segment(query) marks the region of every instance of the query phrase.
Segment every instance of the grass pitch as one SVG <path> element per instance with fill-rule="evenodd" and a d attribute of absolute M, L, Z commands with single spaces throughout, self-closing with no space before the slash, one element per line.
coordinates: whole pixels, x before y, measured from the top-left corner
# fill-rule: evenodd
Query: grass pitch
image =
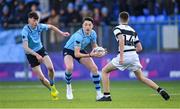
<path fill-rule="evenodd" d="M 60 81 L 58 81 L 57 83 L 56 81 L 56 86 L 60 93 L 60 98 L 56 101 L 52 101 L 51 98 L 49 91 L 38 82 L 0 82 L 0 108 L 137 108 L 135 109 L 142 108 L 170 108 L 168 109 L 176 108 L 180 108 L 180 81 L 157 82 L 160 86 L 164 88 L 170 93 L 171 97 L 172 98 L 168 101 L 164 101 L 159 94 L 158 94 L 154 91 L 143 84 L 137 81 L 115 81 L 111 82 L 111 90 L 112 102 L 96 102 L 95 97 L 95 91 L 93 83 L 90 81 L 73 81 L 72 85 L 73 89 L 74 99 L 71 101 L 66 100 L 66 96 L 65 83 Z"/>

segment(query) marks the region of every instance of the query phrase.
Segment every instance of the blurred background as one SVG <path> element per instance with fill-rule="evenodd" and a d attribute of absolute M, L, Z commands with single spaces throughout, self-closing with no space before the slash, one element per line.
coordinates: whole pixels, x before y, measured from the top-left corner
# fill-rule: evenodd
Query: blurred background
<path fill-rule="evenodd" d="M 136 30 L 143 47 L 143 51 L 139 54 L 141 63 L 143 67 L 144 74 L 148 77 L 154 80 L 180 80 L 180 31 L 180 0 L 0 0 L 0 81 L 32 81 L 37 80 L 36 75 L 31 70 L 24 54 L 20 33 L 24 25 L 27 24 L 27 14 L 31 11 L 37 11 L 41 17 L 40 23 L 45 23 L 52 24 L 64 31 L 68 31 L 72 34 L 81 27 L 81 22 L 84 17 L 89 16 L 93 17 L 94 21 L 95 29 L 97 33 L 97 41 L 100 46 L 102 46 L 108 50 L 108 55 L 102 58 L 93 58 L 98 66 L 99 70 L 117 54 L 117 42 L 115 39 L 112 31 L 114 26 L 118 25 L 118 14 L 122 11 L 128 11 L 130 15 L 130 20 L 129 24 Z M 48 31 L 43 33 L 42 34 L 42 38 L 43 44 L 47 50 L 53 62 L 56 73 L 55 75 L 58 80 L 64 78 L 64 71 L 65 67 L 63 61 L 62 50 L 68 38 L 61 37 L 53 31 Z M 82 65 L 75 62 L 74 66 L 73 79 L 82 80 L 86 80 L 90 79 L 89 71 Z M 134 73 L 127 71 L 114 71 L 111 75 L 111 79 L 116 80 L 134 80 L 135 78 Z M 44 72 L 48 71 L 42 66 Z"/>

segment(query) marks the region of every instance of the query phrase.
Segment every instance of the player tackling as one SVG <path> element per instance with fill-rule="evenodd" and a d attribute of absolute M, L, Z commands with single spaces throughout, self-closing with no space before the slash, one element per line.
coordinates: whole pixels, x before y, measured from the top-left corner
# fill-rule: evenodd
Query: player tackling
<path fill-rule="evenodd" d="M 126 12 L 122 12 L 119 14 L 119 18 L 120 24 L 114 28 L 113 32 L 119 44 L 119 55 L 118 53 L 117 57 L 113 58 L 112 61 L 107 64 L 102 70 L 102 79 L 104 95 L 101 99 L 97 100 L 98 101 L 112 101 L 110 93 L 110 89 L 109 76 L 110 72 L 118 69 L 122 71 L 126 69 L 132 71 L 136 75 L 137 79 L 158 92 L 165 100 L 169 100 L 170 96 L 168 94 L 163 88 L 159 87 L 156 83 L 149 79 L 144 76 L 141 69 L 142 67 L 140 63 L 139 58 L 137 52 L 139 52 L 142 50 L 142 46 L 138 38 L 138 36 L 134 29 L 129 26 L 128 24 L 129 18 L 129 14 Z"/>

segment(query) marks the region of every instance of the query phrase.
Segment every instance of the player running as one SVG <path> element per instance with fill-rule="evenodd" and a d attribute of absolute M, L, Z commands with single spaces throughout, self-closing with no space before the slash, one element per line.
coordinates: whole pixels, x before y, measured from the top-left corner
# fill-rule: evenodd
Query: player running
<path fill-rule="evenodd" d="M 166 91 L 151 80 L 145 77 L 143 74 L 141 69 L 142 67 L 140 63 L 139 58 L 137 52 L 140 52 L 142 49 L 142 47 L 137 34 L 134 29 L 129 26 L 128 24 L 129 18 L 129 14 L 126 12 L 121 12 L 119 15 L 119 17 L 120 25 L 116 26 L 113 31 L 117 41 L 118 41 L 119 45 L 119 55 L 118 53 L 117 57 L 113 58 L 112 61 L 107 64 L 102 70 L 102 79 L 104 95 L 101 99 L 97 100 L 100 101 L 111 101 L 110 89 L 109 82 L 109 73 L 114 70 L 116 70 L 118 69 L 122 71 L 126 69 L 130 70 L 130 71 L 134 72 L 138 80 L 139 80 L 148 86 L 155 90 L 166 100 L 168 100 L 170 97 Z"/>
<path fill-rule="evenodd" d="M 22 35 L 23 47 L 25 51 L 26 56 L 32 68 L 32 71 L 36 73 L 38 77 L 44 86 L 46 86 L 50 91 L 51 95 L 55 101 L 56 100 L 58 99 L 58 92 L 55 86 L 54 79 L 54 73 L 55 73 L 53 65 L 51 60 L 42 44 L 41 39 L 41 35 L 42 31 L 50 29 L 58 33 L 63 36 L 69 36 L 69 33 L 67 32 L 63 32 L 54 26 L 52 25 L 47 24 L 43 24 L 39 23 L 39 17 L 37 13 L 35 12 L 30 12 L 28 15 L 28 24 L 24 26 L 24 27 L 21 34 Z M 44 75 L 39 64 L 44 63 L 46 67 L 48 70 L 49 82 L 48 80 Z"/>
<path fill-rule="evenodd" d="M 91 44 L 92 48 L 94 48 L 98 47 L 96 40 L 97 36 L 95 31 L 93 29 L 93 19 L 89 17 L 86 18 L 85 17 L 82 23 L 82 28 L 81 28 L 73 34 L 64 47 L 63 53 L 65 66 L 66 66 L 65 78 L 67 86 L 66 95 L 66 96 L 68 100 L 72 100 L 73 98 L 72 88 L 71 84 L 73 67 L 74 67 L 74 63 L 73 61 L 74 59 L 78 61 L 80 63 L 84 65 L 91 71 L 92 75 L 92 79 L 95 85 L 95 87 L 97 94 L 96 98 L 97 100 L 103 96 L 103 95 L 101 92 L 100 81 L 100 77 L 98 73 L 98 69 L 96 65 L 91 57 L 101 57 L 105 55 L 97 52 L 93 52 L 95 51 L 93 49 L 91 53 L 87 53 L 84 49 L 88 46 L 87 45 Z"/>

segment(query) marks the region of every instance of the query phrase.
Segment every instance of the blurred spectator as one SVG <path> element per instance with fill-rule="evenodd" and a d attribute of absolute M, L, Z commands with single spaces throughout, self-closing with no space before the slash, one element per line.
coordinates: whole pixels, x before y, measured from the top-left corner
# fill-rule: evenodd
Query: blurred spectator
<path fill-rule="evenodd" d="M 42 17 L 40 12 L 38 8 L 38 4 L 35 3 L 31 5 L 30 10 L 31 11 L 36 11 L 38 14 L 41 20 L 41 16 Z"/>
<path fill-rule="evenodd" d="M 65 25 L 67 17 L 64 9 L 63 8 L 59 10 L 60 20 L 59 18 L 59 23 L 60 27 L 66 26 Z"/>
<path fill-rule="evenodd" d="M 8 24 L 12 24 L 13 19 L 12 14 L 11 14 L 8 6 L 7 5 L 3 6 L 2 11 L 1 21 L 0 19 L 2 27 L 7 28 L 11 25 Z"/>
<path fill-rule="evenodd" d="M 27 20 L 27 15 L 26 14 L 27 12 L 26 11 L 25 4 L 22 2 L 21 1 L 15 10 L 15 21 L 22 24 L 25 24 Z"/>
<path fill-rule="evenodd" d="M 0 16 L 2 16 L 2 12 L 1 9 L 2 11 L 4 4 L 5 6 L 4 0 L 0 0 Z"/>
<path fill-rule="evenodd" d="M 60 41 L 61 41 L 65 38 L 63 37 L 59 37 L 57 33 L 53 31 L 50 31 L 50 35 L 49 40 L 50 38 L 50 44 L 52 47 L 51 46 L 52 50 L 54 48 L 58 48 Z M 59 18 L 60 18 L 55 9 L 51 9 L 51 14 L 48 20 L 48 23 L 53 25 L 59 28 Z"/>
<path fill-rule="evenodd" d="M 102 0 L 94 0 L 92 4 L 93 4 L 93 8 L 98 8 L 99 10 L 102 6 L 103 4 L 104 6 L 104 1 Z"/>
<path fill-rule="evenodd" d="M 78 10 L 76 11 L 80 10 L 80 6 L 81 8 L 83 4 L 83 0 L 75 0 L 75 10 Z"/>
<path fill-rule="evenodd" d="M 28 12 L 32 11 L 36 11 L 40 14 L 41 18 L 41 21 L 46 21 L 46 20 L 50 15 L 50 9 L 54 8 L 58 13 L 60 15 L 59 20 L 61 26 L 78 24 L 81 22 L 82 18 L 89 16 L 93 16 L 95 20 L 95 24 L 97 25 L 105 23 L 108 24 L 112 24 L 109 22 L 117 21 L 118 15 L 120 11 L 127 11 L 129 12 L 131 16 L 143 16 L 156 15 L 154 16 L 162 15 L 166 16 L 167 15 L 174 15 L 179 14 L 180 10 L 180 0 L 110 0 L 112 1 L 104 0 L 49 0 L 48 2 L 44 0 L 0 0 L 0 16 L 2 16 L 0 19 L 1 24 L 5 26 L 5 27 L 9 27 L 6 25 L 10 25 L 14 23 L 17 25 L 20 23 L 25 23 L 25 20 Z M 45 9 L 42 8 L 44 5 Z M 105 8 L 102 6 L 106 6 Z M 108 20 L 111 19 L 111 21 Z M 108 15 L 109 17 L 106 16 Z"/>
<path fill-rule="evenodd" d="M 144 9 L 143 4 L 143 0 L 128 0 L 127 5 L 128 3 L 130 15 L 133 15 L 138 16 L 143 15 L 143 7 Z"/>
<path fill-rule="evenodd" d="M 109 25 L 111 21 L 111 16 L 109 16 L 108 12 L 108 8 L 104 6 L 101 10 L 101 16 L 102 14 L 101 18 L 102 16 L 101 20 L 101 24 L 104 25 Z"/>
<path fill-rule="evenodd" d="M 119 0 L 119 7 L 120 11 L 128 11 L 128 7 L 127 0 Z"/>
<path fill-rule="evenodd" d="M 94 25 L 96 26 L 100 25 L 101 19 L 100 11 L 99 8 L 94 8 L 93 13 Z"/>
<path fill-rule="evenodd" d="M 173 15 L 174 13 L 175 0 L 163 0 L 166 13 L 168 14 L 166 15 Z"/>
<path fill-rule="evenodd" d="M 80 23 L 81 22 L 79 13 L 75 10 L 74 5 L 73 3 L 69 3 L 67 7 L 67 11 L 66 16 L 67 17 L 66 22 L 67 25 L 74 25 L 76 23 Z"/>
<path fill-rule="evenodd" d="M 40 18 L 41 19 L 39 20 L 44 22 L 44 20 L 48 19 L 49 15 L 49 13 L 42 13 L 39 8 L 38 5 L 39 7 L 39 3 L 31 3 L 30 10 L 31 11 L 36 11 L 38 14 Z"/>
<path fill-rule="evenodd" d="M 82 10 L 81 8 L 80 14 L 82 18 L 82 19 L 86 17 L 91 16 L 91 14 L 89 10 L 87 5 L 83 5 Z"/>
<path fill-rule="evenodd" d="M 155 8 L 156 0 L 149 0 L 151 1 L 145 0 L 147 1 L 143 3 L 147 3 L 147 9 L 149 10 L 149 14 L 152 15 L 156 14 L 155 13 Z"/>
<path fill-rule="evenodd" d="M 115 2 L 112 7 L 113 7 L 112 10 L 112 14 L 113 18 L 112 19 L 113 21 L 117 21 L 119 14 L 119 6 L 118 1 L 115 1 Z"/>

